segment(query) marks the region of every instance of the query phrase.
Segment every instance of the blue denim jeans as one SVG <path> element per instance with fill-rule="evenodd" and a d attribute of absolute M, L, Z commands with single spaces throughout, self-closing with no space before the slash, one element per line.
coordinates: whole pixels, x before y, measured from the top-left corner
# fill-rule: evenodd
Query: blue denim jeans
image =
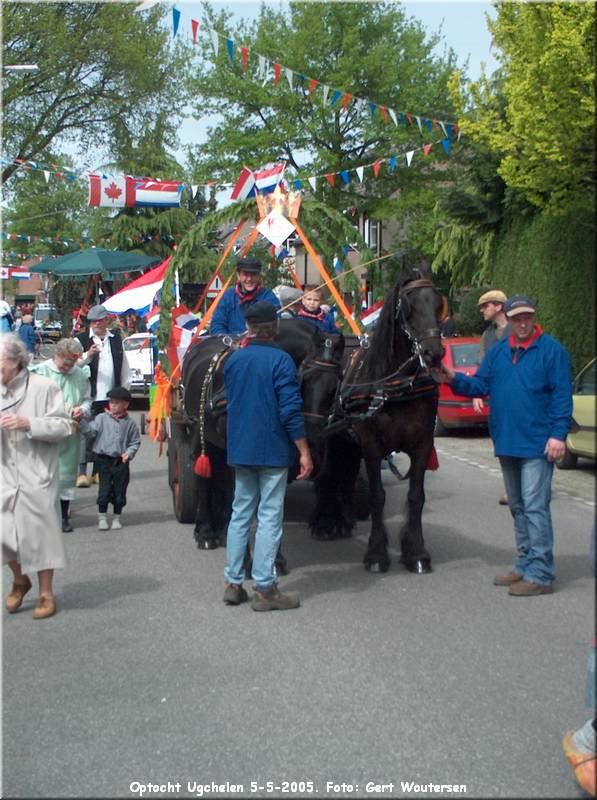
<path fill-rule="evenodd" d="M 227 565 L 223 573 L 228 583 L 240 584 L 245 579 L 245 573 L 243 564 L 252 518 L 257 515 L 257 526 L 253 557 L 252 576 L 257 590 L 262 591 L 269 589 L 276 580 L 275 559 L 283 530 L 284 501 L 287 481 L 287 468 L 246 467 L 235 467 L 235 490 L 231 517 L 227 534 Z"/>
<path fill-rule="evenodd" d="M 553 529 L 550 509 L 551 487 L 554 465 L 545 458 L 532 459 L 513 457 L 499 457 L 509 504 L 514 520 L 515 537 L 518 556 L 514 570 L 522 575 L 525 580 L 541 584 L 551 584 L 555 577 L 555 570 L 553 556 Z"/>

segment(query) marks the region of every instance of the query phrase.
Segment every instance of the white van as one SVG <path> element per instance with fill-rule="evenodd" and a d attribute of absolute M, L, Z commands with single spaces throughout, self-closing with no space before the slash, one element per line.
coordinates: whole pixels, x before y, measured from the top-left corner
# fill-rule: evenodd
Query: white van
<path fill-rule="evenodd" d="M 130 390 L 131 394 L 137 394 L 149 397 L 149 386 L 153 381 L 156 354 L 157 350 L 157 337 L 150 333 L 137 333 L 123 339 L 123 347 L 131 372 L 131 383 Z"/>

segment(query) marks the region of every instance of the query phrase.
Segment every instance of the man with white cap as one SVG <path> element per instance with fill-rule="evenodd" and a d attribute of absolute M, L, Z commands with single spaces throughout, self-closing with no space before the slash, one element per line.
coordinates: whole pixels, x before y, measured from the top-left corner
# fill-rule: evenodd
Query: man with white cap
<path fill-rule="evenodd" d="M 570 427 L 572 408 L 572 374 L 569 354 L 557 340 L 544 332 L 535 321 L 535 304 L 528 296 L 516 295 L 507 300 L 504 310 L 512 332 L 489 350 L 475 376 L 459 374 L 442 364 L 438 380 L 449 383 L 454 392 L 467 396 L 483 396 L 489 394 L 491 403 L 490 431 L 501 466 L 514 524 L 518 557 L 511 571 L 495 576 L 494 585 L 508 586 L 511 596 L 533 596 L 551 593 L 555 574 L 553 554 L 553 532 L 550 508 L 551 490 L 554 462 L 564 455 L 566 437 Z"/>
<path fill-rule="evenodd" d="M 131 380 L 130 369 L 119 332 L 109 329 L 111 317 L 103 305 L 95 305 L 88 310 L 87 317 L 90 326 L 89 333 L 81 333 L 76 336 L 83 346 L 84 355 L 79 362 L 79 366 L 89 365 L 92 403 L 91 410 L 92 419 L 103 411 L 108 403 L 108 392 L 115 387 L 122 386 L 129 389 Z M 87 464 L 91 457 L 88 437 L 82 436 L 79 474 L 76 485 L 79 489 L 91 486 L 86 474 Z M 93 482 L 99 482 L 97 472 L 94 468 Z"/>

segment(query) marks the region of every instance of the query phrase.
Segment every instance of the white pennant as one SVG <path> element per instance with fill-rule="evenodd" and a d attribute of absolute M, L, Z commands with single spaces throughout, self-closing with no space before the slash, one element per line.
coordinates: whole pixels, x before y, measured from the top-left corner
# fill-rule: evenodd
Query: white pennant
<path fill-rule="evenodd" d="M 388 113 L 389 113 L 392 120 L 397 127 L 398 124 L 397 116 L 394 110 L 390 108 L 388 108 Z"/>
<path fill-rule="evenodd" d="M 362 184 L 363 181 L 364 173 L 364 167 L 362 166 L 356 168 L 356 172 L 359 180 Z"/>
<path fill-rule="evenodd" d="M 415 115 L 415 119 L 417 123 L 419 130 L 419 131 L 422 135 L 423 132 L 422 129 L 421 120 L 419 116 Z"/>
<path fill-rule="evenodd" d="M 316 177 L 309 177 L 308 179 L 309 183 L 314 191 L 316 191 Z"/>
<path fill-rule="evenodd" d="M 192 198 L 195 198 L 198 188 L 198 185 L 191 185 L 191 188 Z"/>
<path fill-rule="evenodd" d="M 258 80 L 262 80 L 265 76 L 266 72 L 266 61 L 265 56 L 259 54 L 258 59 Z"/>
<path fill-rule="evenodd" d="M 286 68 L 286 76 L 291 90 L 293 87 L 293 72 L 290 68 Z"/>
<path fill-rule="evenodd" d="M 445 137 L 448 138 L 448 135 L 444 122 L 440 120 L 438 122 L 443 132 Z"/>
<path fill-rule="evenodd" d="M 325 85 L 323 85 L 323 101 L 324 105 L 327 105 L 327 99 L 329 94 L 330 88 L 329 86 Z"/>
<path fill-rule="evenodd" d="M 213 46 L 215 53 L 216 57 L 218 55 L 219 47 L 219 36 L 216 31 L 212 30 L 211 29 L 210 34 Z"/>
<path fill-rule="evenodd" d="M 50 172 L 46 170 L 43 170 L 44 177 L 47 184 L 49 182 Z"/>
<path fill-rule="evenodd" d="M 405 154 L 407 166 L 410 166 L 411 163 L 414 155 L 414 150 L 410 151 L 409 151 Z"/>

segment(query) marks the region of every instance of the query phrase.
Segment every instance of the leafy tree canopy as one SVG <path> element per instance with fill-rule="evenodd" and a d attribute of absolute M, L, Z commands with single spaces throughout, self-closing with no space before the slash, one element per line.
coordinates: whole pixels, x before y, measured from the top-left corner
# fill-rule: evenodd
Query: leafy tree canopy
<path fill-rule="evenodd" d="M 177 76 L 188 59 L 183 58 L 183 45 L 171 46 L 168 26 L 159 23 L 169 11 L 160 4 L 141 14 L 135 13 L 133 5 L 128 3 L 78 2 L 30 3 L 6 2 L 2 4 L 3 58 L 4 64 L 35 63 L 39 68 L 35 73 L 7 72 L 3 79 L 4 145 L 6 153 L 12 158 L 35 160 L 52 149 L 56 150 L 68 141 L 77 142 L 81 149 L 100 144 L 117 149 L 126 135 L 137 139 L 157 108 L 179 108 L 184 101 L 184 89 Z M 16 170 L 15 164 L 4 168 L 4 181 Z"/>
<path fill-rule="evenodd" d="M 288 10 L 277 11 L 271 6 L 262 6 L 259 18 L 252 23 L 242 22 L 229 34 L 227 12 L 216 13 L 206 4 L 205 21 L 222 35 L 232 35 L 235 42 L 251 49 L 249 70 L 243 71 L 239 52 L 232 66 L 223 45 L 216 58 L 208 34 L 202 34 L 202 56 L 190 79 L 190 91 L 197 98 L 196 113 L 219 115 L 223 120 L 212 125 L 207 142 L 190 155 L 197 181 L 220 175 L 232 182 L 244 164 L 255 169 L 268 162 L 285 161 L 304 176 L 333 172 L 371 163 L 376 159 L 417 147 L 438 136 L 421 136 L 416 126 L 386 124 L 378 111 L 374 117 L 352 104 L 343 112 L 341 102 L 323 107 L 321 87 L 317 89 L 312 99 L 307 99 L 308 81 L 300 82 L 299 73 L 392 108 L 442 119 L 453 119 L 447 88 L 448 77 L 455 65 L 452 51 L 439 58 L 433 51 L 440 37 L 428 36 L 418 21 L 407 19 L 401 6 L 393 3 L 290 3 Z M 354 207 L 370 211 L 397 188 L 406 168 L 389 177 L 385 168 L 380 176 L 361 185 L 354 181 L 346 188 L 330 188 L 323 180 L 317 197 L 338 210 Z M 266 82 L 257 79 L 257 53 L 296 71 L 292 92 L 283 74 L 276 88 L 270 74 Z"/>
<path fill-rule="evenodd" d="M 522 193 L 533 205 L 550 213 L 563 213 L 575 206 L 591 205 L 594 201 L 595 181 L 594 123 L 595 107 L 595 5 L 587 2 L 523 3 L 496 3 L 497 19 L 489 23 L 502 68 L 492 81 L 485 77 L 463 88 L 457 74 L 450 85 L 459 110 L 459 122 L 464 134 L 499 154 L 498 172 L 509 187 Z"/>

